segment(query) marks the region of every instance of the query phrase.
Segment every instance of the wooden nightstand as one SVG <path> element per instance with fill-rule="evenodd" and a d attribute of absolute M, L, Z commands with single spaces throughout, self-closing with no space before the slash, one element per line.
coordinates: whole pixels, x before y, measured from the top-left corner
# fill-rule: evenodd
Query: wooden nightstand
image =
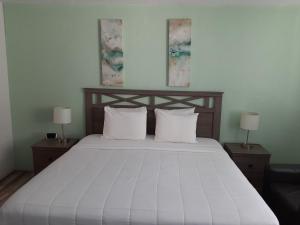
<path fill-rule="evenodd" d="M 66 152 L 80 140 L 72 138 L 67 140 L 69 141 L 65 144 L 60 143 L 56 140 L 43 140 L 33 145 L 32 146 L 33 157 L 34 171 L 35 175 L 41 171 L 49 165 Z"/>
<path fill-rule="evenodd" d="M 259 144 L 251 144 L 252 148 L 248 150 L 249 149 L 242 148 L 240 143 L 225 143 L 224 148 L 235 163 L 247 178 L 250 182 L 257 190 L 258 192 L 262 193 L 263 189 L 263 186 L 265 169 L 269 164 L 270 157 L 270 153 Z"/>

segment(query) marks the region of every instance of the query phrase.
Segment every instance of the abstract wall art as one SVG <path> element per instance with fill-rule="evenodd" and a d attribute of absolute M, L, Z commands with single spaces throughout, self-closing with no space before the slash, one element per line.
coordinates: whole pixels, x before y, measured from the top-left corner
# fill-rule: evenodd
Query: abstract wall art
<path fill-rule="evenodd" d="M 100 42 L 101 46 L 101 64 L 102 84 L 108 86 L 122 86 L 124 82 L 123 77 L 123 58 L 122 35 L 122 31 L 123 21 L 120 19 L 100 19 L 100 32 L 101 38 Z"/>
<path fill-rule="evenodd" d="M 176 87 L 188 87 L 190 84 L 190 72 L 191 50 L 191 19 L 169 19 L 168 24 L 169 32 L 168 55 L 169 53 L 168 68 L 168 85 Z"/>

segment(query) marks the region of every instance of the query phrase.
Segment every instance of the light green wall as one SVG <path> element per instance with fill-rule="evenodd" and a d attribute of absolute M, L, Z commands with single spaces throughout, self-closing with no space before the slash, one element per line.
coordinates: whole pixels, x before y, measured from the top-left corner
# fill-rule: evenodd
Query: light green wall
<path fill-rule="evenodd" d="M 300 7 L 254 7 L 222 6 L 216 7 L 202 6 L 119 6 L 83 5 L 39 5 L 5 4 L 5 15 L 9 73 L 16 158 L 18 168 L 31 168 L 32 160 L 30 146 L 46 132 L 59 130 L 51 122 L 52 107 L 56 105 L 70 106 L 73 111 L 73 123 L 66 128 L 69 135 L 84 136 L 83 87 L 98 87 L 100 82 L 99 73 L 99 53 L 97 20 L 101 18 L 122 18 L 124 22 L 125 88 L 146 89 L 171 89 L 166 86 L 166 62 L 167 18 L 192 18 L 192 62 L 191 87 L 183 90 L 224 91 L 221 134 L 222 141 L 242 141 L 245 133 L 239 129 L 239 112 L 244 111 L 256 111 L 262 114 L 260 131 L 251 133 L 251 141 L 263 144 L 272 154 L 273 162 L 300 162 L 300 149 L 299 145 L 300 125 L 299 119 L 300 113 Z"/>

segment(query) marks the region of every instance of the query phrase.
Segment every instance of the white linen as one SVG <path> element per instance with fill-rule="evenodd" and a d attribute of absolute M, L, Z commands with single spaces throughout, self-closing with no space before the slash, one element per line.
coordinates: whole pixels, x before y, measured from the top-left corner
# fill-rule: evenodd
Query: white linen
<path fill-rule="evenodd" d="M 161 111 L 156 111 L 156 118 L 155 139 L 156 141 L 169 142 L 175 142 L 196 143 L 196 131 L 197 125 L 198 113 L 188 114 L 172 114 L 167 112 Z"/>
<path fill-rule="evenodd" d="M 168 109 L 162 109 L 156 108 L 155 111 L 155 115 L 158 112 L 164 112 L 172 114 L 181 114 L 179 115 L 193 114 L 195 110 L 195 109 L 193 106 L 192 108 L 189 108 L 175 109 L 166 110 Z"/>
<path fill-rule="evenodd" d="M 122 225 L 126 224 L 139 225 L 192 225 L 278 225 L 278 221 L 272 212 L 259 195 L 230 159 L 220 145 L 216 141 L 209 139 L 197 139 L 197 143 L 191 144 L 158 143 L 149 138 L 143 141 L 115 140 L 107 140 L 98 135 L 92 135 L 85 138 L 64 155 L 35 177 L 12 196 L 1 209 L 0 225 L 100 225 Z"/>
<path fill-rule="evenodd" d="M 147 111 L 146 107 L 132 108 L 112 108 L 107 105 L 104 109 L 105 115 L 104 120 L 103 137 L 110 139 L 129 139 L 134 140 L 145 139 L 146 135 Z"/>

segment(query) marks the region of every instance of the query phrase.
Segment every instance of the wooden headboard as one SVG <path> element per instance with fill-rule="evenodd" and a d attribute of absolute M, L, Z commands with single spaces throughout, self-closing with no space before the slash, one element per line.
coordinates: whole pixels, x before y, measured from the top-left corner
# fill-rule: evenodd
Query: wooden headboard
<path fill-rule="evenodd" d="M 104 114 L 104 106 L 121 107 L 138 107 L 143 106 L 147 107 L 148 114 L 147 117 L 147 134 L 155 134 L 155 118 L 154 109 L 156 108 L 169 109 L 177 109 L 182 108 L 195 107 L 195 112 L 199 113 L 197 124 L 197 136 L 211 138 L 219 140 L 221 115 L 222 97 L 223 93 L 222 92 L 174 91 L 142 90 L 111 89 L 93 88 L 84 88 L 85 96 L 86 126 L 86 135 L 98 133 L 100 134 L 103 132 Z"/>

